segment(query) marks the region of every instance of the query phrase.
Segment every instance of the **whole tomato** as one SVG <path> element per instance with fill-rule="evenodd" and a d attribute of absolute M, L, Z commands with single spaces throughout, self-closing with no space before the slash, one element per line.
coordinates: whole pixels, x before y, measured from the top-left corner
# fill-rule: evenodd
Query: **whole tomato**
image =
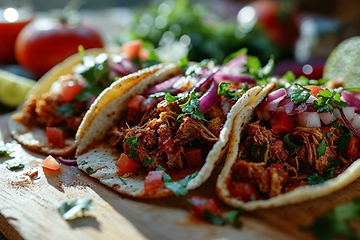
<path fill-rule="evenodd" d="M 24 27 L 19 34 L 15 43 L 15 55 L 17 60 L 20 65 L 31 72 L 36 77 L 40 77 L 57 64 L 73 54 L 77 53 L 79 45 L 82 45 L 85 49 L 94 48 L 101 48 L 105 46 L 100 32 L 93 26 L 85 21 L 81 20 L 76 23 L 71 23 L 65 20 L 67 19 L 57 20 L 50 18 L 41 18 L 33 21 Z"/>

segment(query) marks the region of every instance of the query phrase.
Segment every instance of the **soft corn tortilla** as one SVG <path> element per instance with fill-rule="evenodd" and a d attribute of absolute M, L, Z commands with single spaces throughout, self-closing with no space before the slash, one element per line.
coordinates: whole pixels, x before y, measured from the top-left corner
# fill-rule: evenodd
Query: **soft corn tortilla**
<path fill-rule="evenodd" d="M 65 146 L 62 148 L 56 147 L 48 142 L 45 128 L 35 126 L 30 128 L 17 121 L 10 117 L 8 123 L 8 127 L 13 138 L 19 142 L 23 146 L 29 149 L 40 153 L 61 156 L 65 156 L 74 154 L 76 148 L 75 139 L 73 138 L 67 138 L 65 141 Z M 80 63 L 82 58 L 80 54 L 76 53 L 54 67 L 50 70 L 42 77 L 38 81 L 29 92 L 27 96 L 33 94 L 39 97 L 44 93 L 49 90 L 54 82 L 58 80 L 61 76 L 72 73 L 75 66 Z M 85 51 L 85 55 L 98 55 L 102 53 L 108 53 L 115 52 L 115 50 L 99 49 L 90 49 Z M 21 112 L 22 106 L 20 105 L 14 114 Z"/>
<path fill-rule="evenodd" d="M 161 70 L 150 76 L 147 75 L 148 69 L 125 77 L 120 80 L 104 91 L 90 108 L 81 124 L 76 136 L 76 141 L 78 146 L 76 154 L 78 167 L 104 184 L 125 195 L 140 198 L 158 198 L 173 195 L 172 191 L 163 187 L 156 192 L 146 193 L 144 187 L 144 179 L 148 172 L 146 170 L 140 169 L 137 173 L 127 177 L 119 176 L 117 172 L 117 168 L 115 164 L 120 155 L 118 151 L 107 146 L 106 135 L 109 131 L 119 120 L 125 116 L 127 104 L 131 97 L 144 92 L 150 86 L 169 78 L 169 75 L 174 75 L 180 71 L 176 65 L 167 65 Z M 206 158 L 205 163 L 195 178 L 189 181 L 187 188 L 189 190 L 197 188 L 205 181 L 209 178 L 215 165 L 222 159 L 222 155 L 226 152 L 228 140 L 232 129 L 233 120 L 243 107 L 253 100 L 258 98 L 257 94 L 261 91 L 261 87 L 256 86 L 243 95 L 232 108 L 227 117 L 224 127 L 221 131 L 218 142 L 216 142 Z M 136 87 L 132 87 L 139 78 L 143 79 Z"/>
<path fill-rule="evenodd" d="M 282 206 L 292 204 L 308 201 L 323 196 L 330 194 L 348 185 L 360 177 L 360 161 L 358 160 L 352 163 L 345 171 L 335 178 L 326 181 L 325 183 L 316 185 L 310 185 L 299 187 L 289 192 L 264 200 L 258 200 L 245 202 L 235 197 L 231 196 L 227 186 L 231 180 L 232 168 L 233 165 L 236 161 L 239 149 L 239 145 L 245 126 L 250 123 L 256 106 L 266 97 L 267 93 L 265 89 L 259 94 L 259 98 L 254 101 L 243 109 L 235 118 L 233 126 L 233 133 L 229 141 L 230 143 L 227 158 L 226 158 L 224 167 L 218 177 L 216 184 L 216 192 L 218 197 L 225 203 L 232 207 L 246 210 L 247 211 L 251 211 L 259 209 L 263 209 Z"/>

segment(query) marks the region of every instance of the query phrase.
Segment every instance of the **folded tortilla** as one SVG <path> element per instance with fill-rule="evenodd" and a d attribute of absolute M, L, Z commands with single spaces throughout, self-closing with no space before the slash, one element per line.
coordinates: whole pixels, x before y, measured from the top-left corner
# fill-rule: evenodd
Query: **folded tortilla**
<path fill-rule="evenodd" d="M 325 181 L 324 183 L 313 185 L 298 186 L 293 190 L 265 199 L 254 199 L 246 202 L 239 197 L 232 196 L 229 187 L 230 182 L 233 181 L 233 172 L 232 168 L 235 163 L 243 161 L 247 163 L 248 159 L 239 159 L 239 144 L 243 137 L 245 129 L 253 120 L 255 113 L 255 109 L 267 95 L 267 91 L 262 91 L 257 99 L 242 109 L 240 113 L 235 117 L 233 127 L 233 133 L 229 141 L 230 142 L 227 157 L 225 161 L 225 164 L 216 182 L 216 193 L 220 200 L 232 207 L 249 211 L 269 208 L 304 202 L 330 194 L 340 189 L 345 187 L 360 177 L 360 159 L 356 160 L 347 168 L 342 173 L 335 177 Z"/>
<path fill-rule="evenodd" d="M 127 104 L 132 97 L 142 93 L 151 86 L 177 75 L 182 71 L 177 65 L 170 64 L 154 74 L 149 75 L 149 69 L 142 70 L 134 74 L 124 77 L 103 92 L 96 100 L 87 113 L 82 122 L 76 136 L 76 142 L 78 146 L 76 153 L 78 167 L 104 184 L 125 195 L 140 198 L 158 198 L 173 195 L 172 190 L 165 188 L 160 188 L 156 191 L 146 192 L 144 188 L 144 181 L 148 171 L 141 167 L 136 173 L 129 176 L 119 176 L 117 170 L 116 163 L 121 153 L 117 150 L 108 146 L 106 137 L 111 128 L 123 118 L 126 116 Z M 228 140 L 231 133 L 233 121 L 236 115 L 241 109 L 252 101 L 258 99 L 258 95 L 262 88 L 257 86 L 247 91 L 233 106 L 227 116 L 227 119 L 220 133 L 218 141 L 214 144 L 207 156 L 204 163 L 195 178 L 191 179 L 185 187 L 189 190 L 194 189 L 198 187 L 209 178 L 215 165 L 221 160 L 224 153 L 226 153 Z"/>

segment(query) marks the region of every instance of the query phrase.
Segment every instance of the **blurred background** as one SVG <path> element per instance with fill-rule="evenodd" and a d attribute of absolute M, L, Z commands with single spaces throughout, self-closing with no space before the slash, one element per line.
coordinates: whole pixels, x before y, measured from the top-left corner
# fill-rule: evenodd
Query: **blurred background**
<path fill-rule="evenodd" d="M 275 75 L 281 75 L 290 69 L 297 76 L 303 75 L 309 78 L 318 79 L 322 77 L 324 62 L 334 48 L 343 40 L 352 36 L 360 35 L 360 17 L 357 10 L 360 9 L 360 1 L 356 0 L 255 0 L 251 1 L 239 0 L 169 0 L 165 1 L 153 0 L 101 0 L 83 0 L 75 1 L 59 0 L 55 1 L 41 0 L 0 0 L 0 68 L 17 75 L 37 80 L 41 77 L 42 73 L 35 72 L 23 61 L 24 57 L 29 62 L 41 62 L 43 58 L 26 56 L 27 53 L 19 48 L 16 55 L 14 50 L 15 40 L 19 41 L 18 45 L 25 46 L 35 39 L 19 39 L 18 35 L 26 24 L 30 25 L 37 20 L 64 16 L 64 12 L 70 12 L 69 16 L 77 16 L 81 21 L 89 24 L 101 34 L 104 47 L 120 47 L 123 43 L 137 39 L 142 39 L 145 44 L 153 48 L 163 62 L 176 61 L 186 55 L 190 61 L 200 61 L 206 58 L 212 58 L 221 63 L 226 56 L 242 48 L 247 48 L 249 54 L 257 56 L 264 65 L 273 56 L 276 63 Z M 18 9 L 18 18 L 10 20 L 5 17 L 5 11 L 10 8 Z M 54 44 L 54 49 L 67 44 Z M 56 43 L 53 38 L 48 44 Z M 51 55 L 51 51 L 42 54 Z M 56 15 L 54 10 L 63 15 Z M 90 39 L 94 36 L 83 36 Z"/>

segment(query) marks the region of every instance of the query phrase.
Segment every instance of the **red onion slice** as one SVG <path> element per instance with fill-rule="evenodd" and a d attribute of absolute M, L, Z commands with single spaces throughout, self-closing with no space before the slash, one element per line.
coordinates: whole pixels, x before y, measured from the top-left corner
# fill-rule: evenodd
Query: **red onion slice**
<path fill-rule="evenodd" d="M 338 108 L 341 115 L 345 123 L 354 135 L 360 138 L 360 134 L 353 126 L 347 118 L 342 108 Z"/>
<path fill-rule="evenodd" d="M 214 80 L 218 82 L 223 81 L 231 81 L 241 83 L 245 82 L 250 83 L 255 83 L 255 81 L 254 77 L 247 75 L 242 74 L 236 75 L 228 73 L 226 73 L 222 71 L 220 71 L 214 75 Z"/>
<path fill-rule="evenodd" d="M 147 95 L 154 94 L 154 93 L 163 92 L 172 88 L 173 84 L 182 77 L 182 75 L 178 75 L 176 76 L 171 78 L 165 81 L 155 85 L 147 89 L 144 93 Z"/>
<path fill-rule="evenodd" d="M 247 63 L 247 56 L 246 54 L 242 54 L 230 60 L 224 67 L 231 68 L 235 68 L 240 70 L 241 73 L 243 70 L 244 65 Z"/>
<path fill-rule="evenodd" d="M 58 161 L 66 165 L 73 166 L 77 166 L 77 162 L 76 159 L 67 159 L 63 157 L 58 157 Z"/>
<path fill-rule="evenodd" d="M 287 93 L 285 89 L 284 88 L 280 88 L 268 94 L 268 97 L 261 103 L 259 107 L 260 109 L 264 109 L 270 111 L 275 111 L 280 101 L 284 99 Z"/>
<path fill-rule="evenodd" d="M 212 80 L 214 76 L 220 69 L 214 69 L 211 73 L 203 77 L 198 81 L 194 87 L 194 91 L 199 91 L 201 87 L 205 85 L 207 83 L 211 81 L 212 81 Z"/>
<path fill-rule="evenodd" d="M 353 107 L 360 108 L 360 99 L 358 98 L 359 94 L 355 93 L 345 90 L 344 90 L 341 92 L 341 96 L 349 105 Z"/>
<path fill-rule="evenodd" d="M 218 90 L 218 84 L 214 81 L 213 81 L 210 87 L 204 94 L 204 95 L 200 97 L 200 100 L 199 107 L 203 114 L 204 114 L 210 110 L 219 100 L 220 98 L 217 92 Z"/>
<path fill-rule="evenodd" d="M 115 63 L 114 62 L 109 60 L 108 63 L 109 68 L 111 72 L 115 73 L 116 76 L 125 76 L 130 74 L 139 70 L 135 63 L 128 59 L 124 58 L 121 58 L 123 59 L 119 62 Z"/>

